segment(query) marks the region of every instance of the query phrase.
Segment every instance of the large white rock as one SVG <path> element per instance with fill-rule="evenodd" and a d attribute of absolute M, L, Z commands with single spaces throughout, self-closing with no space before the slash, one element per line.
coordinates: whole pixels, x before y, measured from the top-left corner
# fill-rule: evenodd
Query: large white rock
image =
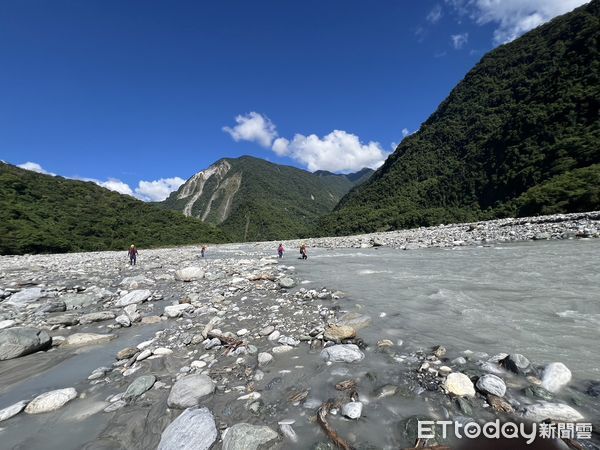
<path fill-rule="evenodd" d="M 194 309 L 194 306 L 190 304 L 185 303 L 183 304 L 169 305 L 164 308 L 164 315 L 170 318 L 175 318 L 180 317 L 183 313 L 185 311 Z"/>
<path fill-rule="evenodd" d="M 65 341 L 62 344 L 62 346 L 81 346 L 101 344 L 105 343 L 116 337 L 115 335 L 111 334 L 84 333 L 75 333 L 66 337 Z"/>
<path fill-rule="evenodd" d="M 548 419 L 561 422 L 575 422 L 583 419 L 584 417 L 577 411 L 568 405 L 559 403 L 545 402 L 526 406 L 523 415 L 526 418 L 533 421 L 538 422 Z"/>
<path fill-rule="evenodd" d="M 6 319 L 8 320 L 4 320 L 0 321 L 0 330 L 12 327 L 17 323 L 16 321 L 11 319 Z"/>
<path fill-rule="evenodd" d="M 177 280 L 186 282 L 198 280 L 204 278 L 205 273 L 200 267 L 190 266 L 176 271 L 175 275 L 175 279 Z"/>
<path fill-rule="evenodd" d="M 554 362 L 547 365 L 543 371 L 542 380 L 542 387 L 551 392 L 556 393 L 563 387 L 569 383 L 572 377 L 571 371 L 562 363 L 558 362 Z"/>
<path fill-rule="evenodd" d="M 192 374 L 184 377 L 178 380 L 173 386 L 167 401 L 168 406 L 172 408 L 178 408 L 183 409 L 193 407 L 198 405 L 201 398 L 214 392 L 215 388 L 215 385 L 211 378 L 205 375 L 197 374 Z"/>
<path fill-rule="evenodd" d="M 151 290 L 135 290 L 130 292 L 122 297 L 116 302 L 115 306 L 119 307 L 123 307 L 134 304 L 138 304 L 143 302 L 147 300 L 151 295 Z"/>
<path fill-rule="evenodd" d="M 185 410 L 163 431 L 160 442 L 158 446 L 158 450 L 208 450 L 216 440 L 218 435 L 214 419 L 212 413 L 206 408 L 190 408 Z"/>
<path fill-rule="evenodd" d="M 238 423 L 227 429 L 224 435 L 222 450 L 257 450 L 260 446 L 278 438 L 278 433 L 266 426 L 253 425 L 246 423 Z"/>
<path fill-rule="evenodd" d="M 506 386 L 503 380 L 497 376 L 492 374 L 487 374 L 480 377 L 476 383 L 476 387 L 482 392 L 495 395 L 499 397 L 503 397 L 506 392 Z"/>
<path fill-rule="evenodd" d="M 25 401 L 21 401 L 17 403 L 0 410 L 0 422 L 7 420 L 12 417 L 18 414 L 26 408 L 27 402 Z"/>
<path fill-rule="evenodd" d="M 459 372 L 449 373 L 444 382 L 444 386 L 448 393 L 458 396 L 466 396 L 471 397 L 475 396 L 475 389 L 473 384 L 468 376 Z"/>
<path fill-rule="evenodd" d="M 124 309 L 125 314 L 126 314 L 131 322 L 136 322 L 140 321 L 142 317 L 137 308 L 138 308 L 137 304 L 133 304 L 126 306 Z"/>
<path fill-rule="evenodd" d="M 344 404 L 342 408 L 342 415 L 350 419 L 357 419 L 361 417 L 363 405 L 361 402 L 349 402 Z"/>
<path fill-rule="evenodd" d="M 60 408 L 73 399 L 77 397 L 77 391 L 73 388 L 65 388 L 47 392 L 36 397 L 25 407 L 25 412 L 29 414 L 35 414 L 49 412 Z"/>
<path fill-rule="evenodd" d="M 354 344 L 340 344 L 324 348 L 321 352 L 320 355 L 324 360 L 332 362 L 344 362 L 348 363 L 360 361 L 365 357 L 364 353 L 360 350 L 358 346 Z"/>
<path fill-rule="evenodd" d="M 6 304 L 10 304 L 15 306 L 19 306 L 31 303 L 37 301 L 45 295 L 41 288 L 34 287 L 32 288 L 27 288 L 20 291 L 11 295 L 7 301 L 5 301 Z"/>

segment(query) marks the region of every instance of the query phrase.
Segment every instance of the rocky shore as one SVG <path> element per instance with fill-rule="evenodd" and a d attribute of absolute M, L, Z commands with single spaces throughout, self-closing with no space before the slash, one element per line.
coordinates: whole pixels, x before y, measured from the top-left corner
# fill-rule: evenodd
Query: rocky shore
<path fill-rule="evenodd" d="M 140 250 L 139 265 L 130 267 L 123 252 L 0 257 L 0 440 L 9 448 L 19 445 L 29 448 L 53 448 L 49 429 L 69 436 L 61 448 L 259 449 L 264 448 L 395 448 L 415 446 L 418 418 L 480 423 L 491 419 L 595 423 L 600 412 L 600 380 L 579 380 L 562 362 L 532 361 L 520 353 L 489 354 L 439 345 L 430 349 L 411 349 L 399 339 L 364 339 L 361 332 L 376 325 L 335 284 L 307 290 L 293 265 L 276 260 L 271 243 L 254 243 L 242 247 L 232 244 L 210 249 L 220 257 L 201 259 L 196 248 Z M 507 220 L 338 238 L 306 239 L 309 247 L 361 247 L 384 246 L 409 249 L 433 246 L 447 247 L 533 239 L 581 239 L 598 237 L 600 212 L 575 215 Z M 403 404 L 415 404 L 416 414 L 399 413 Z M 582 442 L 587 448 L 596 448 L 591 440 Z M 86 424 L 79 433 L 73 424 Z M 446 442 L 436 437 L 427 444 Z"/>

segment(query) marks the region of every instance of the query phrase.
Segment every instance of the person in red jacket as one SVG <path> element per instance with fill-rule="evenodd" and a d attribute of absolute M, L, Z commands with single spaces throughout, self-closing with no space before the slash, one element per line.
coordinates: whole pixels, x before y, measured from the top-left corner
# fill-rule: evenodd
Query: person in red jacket
<path fill-rule="evenodd" d="M 284 253 L 285 249 L 282 243 L 280 243 L 278 248 L 278 252 L 279 258 L 282 258 Z"/>

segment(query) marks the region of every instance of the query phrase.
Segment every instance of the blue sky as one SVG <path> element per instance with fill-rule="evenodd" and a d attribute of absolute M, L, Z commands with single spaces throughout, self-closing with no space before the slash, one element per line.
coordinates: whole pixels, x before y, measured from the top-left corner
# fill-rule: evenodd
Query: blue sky
<path fill-rule="evenodd" d="M 148 200 L 161 199 L 184 180 L 220 158 L 248 154 L 312 170 L 321 169 L 346 172 L 366 166 L 377 167 L 405 134 L 415 131 L 485 52 L 556 16 L 583 4 L 587 0 L 520 0 L 358 1 L 350 0 L 254 1 L 223 1 L 26 0 L 0 2 L 0 159 L 62 176 L 93 180 L 107 187 Z"/>

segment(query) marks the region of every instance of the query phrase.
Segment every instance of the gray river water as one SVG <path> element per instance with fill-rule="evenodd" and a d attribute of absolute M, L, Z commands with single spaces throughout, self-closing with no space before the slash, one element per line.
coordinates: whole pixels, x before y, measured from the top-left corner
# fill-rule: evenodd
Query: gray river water
<path fill-rule="evenodd" d="M 289 419 L 299 437 L 296 446 L 285 441 L 285 447 L 308 448 L 326 440 L 320 428 L 308 418 L 314 415 L 316 405 L 340 394 L 334 387 L 336 383 L 349 378 L 358 379 L 360 399 L 365 405 L 359 422 L 333 418 L 334 427 L 351 442 L 376 448 L 396 448 L 414 444 L 401 439 L 399 422 L 418 413 L 435 418 L 447 418 L 451 407 L 443 394 L 424 392 L 408 379 L 415 369 L 403 361 L 413 352 L 437 345 L 447 346 L 449 359 L 460 356 L 464 350 L 493 354 L 500 352 L 525 354 L 536 366 L 559 360 L 567 365 L 573 373 L 575 387 L 587 380 L 600 380 L 600 358 L 598 349 L 600 332 L 600 241 L 536 242 L 475 248 L 467 247 L 405 251 L 386 248 L 352 249 L 311 249 L 308 261 L 297 260 L 291 251 L 281 263 L 295 266 L 302 287 L 310 289 L 324 287 L 345 292 L 345 297 L 337 302 L 341 310 L 357 311 L 372 318 L 372 326 L 359 330 L 359 336 L 369 345 L 361 362 L 348 365 L 323 363 L 317 351 L 310 351 L 304 343 L 286 357 L 277 358 L 264 370 L 266 386 L 260 391 L 268 412 L 255 418 L 236 401 L 229 404 L 233 409 L 226 421 L 261 423 L 276 429 L 278 420 Z M 118 339 L 105 346 L 85 350 L 56 361 L 40 374 L 33 374 L 36 355 L 2 363 L 0 376 L 12 379 L 10 388 L 0 386 L 0 408 L 47 390 L 68 386 L 86 389 L 86 376 L 96 367 L 111 364 L 117 350 L 152 336 L 160 326 L 120 331 Z M 101 434 L 111 416 L 100 411 L 109 390 L 99 389 L 95 395 L 77 399 L 58 412 L 33 418 L 24 414 L 12 419 L 0 433 L 0 448 L 46 448 L 77 449 Z M 236 251 L 233 247 L 212 249 L 210 257 L 256 254 L 257 248 L 241 245 Z M 600 406 L 596 399 L 587 399 L 581 410 L 591 421 L 600 417 Z M 222 396 L 216 395 L 205 404 L 217 415 L 229 408 Z M 399 394 L 385 399 L 376 399 L 376 389 L 388 384 L 399 386 Z M 395 342 L 394 355 L 378 351 L 375 343 L 382 338 Z M 288 402 L 290 394 L 309 390 L 306 407 Z M 9 372 L 31 369 L 16 382 Z M 272 344 L 257 341 L 260 351 L 268 351 Z M 561 399 L 568 401 L 569 391 Z"/>

